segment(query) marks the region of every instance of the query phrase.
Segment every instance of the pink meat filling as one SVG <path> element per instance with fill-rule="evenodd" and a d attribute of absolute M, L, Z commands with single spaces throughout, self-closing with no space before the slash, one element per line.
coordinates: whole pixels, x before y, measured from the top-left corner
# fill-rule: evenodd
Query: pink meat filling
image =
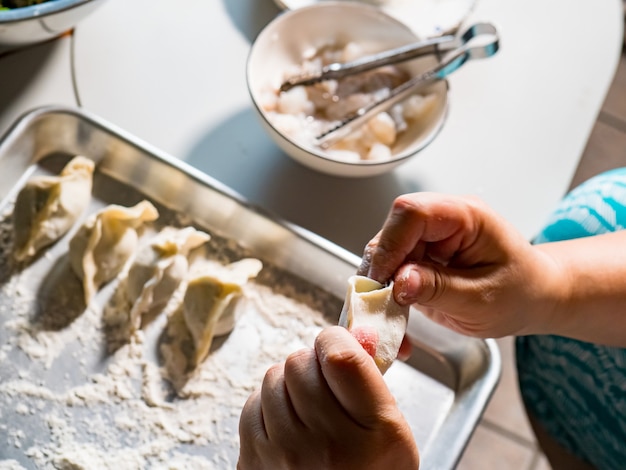
<path fill-rule="evenodd" d="M 351 330 L 350 332 L 361 345 L 370 356 L 374 358 L 376 354 L 377 350 L 378 341 L 379 341 L 378 333 L 375 328 L 371 327 L 358 327 Z"/>

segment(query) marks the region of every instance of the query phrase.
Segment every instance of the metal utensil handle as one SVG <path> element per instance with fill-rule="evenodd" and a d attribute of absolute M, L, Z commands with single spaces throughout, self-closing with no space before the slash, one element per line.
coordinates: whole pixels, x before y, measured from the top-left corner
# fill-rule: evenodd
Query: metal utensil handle
<path fill-rule="evenodd" d="M 338 79 L 347 75 L 356 74 L 376 68 L 403 62 L 427 55 L 440 53 L 444 54 L 458 49 L 480 36 L 497 35 L 496 27 L 489 23 L 476 23 L 469 26 L 460 34 L 439 36 L 378 53 L 365 56 L 350 62 L 330 64 L 322 68 L 322 76 L 326 79 Z"/>
<path fill-rule="evenodd" d="M 486 23 L 477 23 L 470 26 L 461 33 L 454 35 L 447 35 L 428 39 L 362 57 L 349 62 L 342 63 L 338 62 L 332 63 L 323 67 L 318 71 L 288 78 L 280 87 L 280 91 L 287 91 L 295 86 L 310 85 L 331 79 L 340 79 L 347 76 L 360 73 L 384 66 L 402 62 L 433 54 L 444 54 L 461 46 L 471 40 L 478 35 L 485 34 L 492 25 Z"/>
<path fill-rule="evenodd" d="M 447 35 L 410 44 L 401 47 L 362 57 L 349 62 L 341 63 L 332 63 L 322 68 L 322 75 L 323 79 L 339 79 L 349 75 L 360 73 L 384 66 L 402 62 L 410 60 L 427 55 L 430 55 L 450 50 L 450 47 L 446 48 L 441 46 L 456 44 L 458 37 Z"/>
<path fill-rule="evenodd" d="M 347 76 L 364 72 L 387 65 L 409 60 L 428 55 L 445 52 L 458 46 L 459 37 L 447 35 L 409 44 L 390 50 L 386 50 L 375 54 L 367 55 L 349 62 L 336 62 L 323 66 L 320 70 L 290 77 L 281 84 L 280 89 L 281 93 L 297 86 L 309 86 L 327 80 L 343 78 Z"/>
<path fill-rule="evenodd" d="M 489 24 L 480 24 L 480 28 L 473 31 L 468 30 L 465 34 L 469 35 L 469 39 L 463 42 L 461 46 L 445 56 L 440 64 L 413 78 L 393 89 L 387 97 L 360 109 L 343 119 L 339 124 L 316 138 L 318 145 L 323 148 L 328 148 L 364 124 L 375 115 L 390 108 L 419 91 L 448 76 L 469 60 L 486 58 L 495 54 L 499 47 L 499 38 L 496 28 Z M 473 39 L 480 36 L 489 36 L 485 43 L 477 46 L 472 46 Z"/>

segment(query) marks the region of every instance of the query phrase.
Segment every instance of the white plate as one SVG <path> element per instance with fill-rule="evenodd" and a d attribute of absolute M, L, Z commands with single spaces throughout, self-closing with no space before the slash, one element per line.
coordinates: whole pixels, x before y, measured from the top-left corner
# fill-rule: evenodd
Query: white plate
<path fill-rule="evenodd" d="M 462 23 L 473 9 L 477 0 L 345 0 L 380 6 L 385 12 L 403 22 L 408 26 L 421 38 L 437 36 L 455 31 Z M 273 0 L 281 8 L 291 10 L 329 0 Z"/>

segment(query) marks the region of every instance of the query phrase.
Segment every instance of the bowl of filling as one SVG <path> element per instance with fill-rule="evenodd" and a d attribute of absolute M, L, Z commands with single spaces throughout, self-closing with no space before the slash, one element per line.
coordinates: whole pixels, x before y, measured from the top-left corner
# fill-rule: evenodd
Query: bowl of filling
<path fill-rule="evenodd" d="M 0 46 L 20 46 L 39 42 L 59 36 L 72 28 L 81 20 L 104 2 L 104 0 L 0 0 Z"/>
<path fill-rule="evenodd" d="M 313 73 L 330 64 L 351 62 L 364 57 L 417 42 L 419 38 L 408 26 L 374 6 L 365 4 L 328 1 L 282 13 L 264 28 L 253 43 L 248 58 L 246 74 L 249 94 L 262 124 L 276 144 L 288 155 L 303 165 L 321 172 L 344 177 L 364 177 L 385 173 L 404 163 L 434 140 L 445 122 L 448 105 L 448 85 L 446 80 L 438 81 L 384 110 L 373 115 L 363 124 L 331 145 L 322 145 L 319 138 L 354 113 L 388 96 L 392 90 L 438 64 L 437 56 L 431 55 L 342 77 L 284 89 L 283 85 L 288 79 Z"/>

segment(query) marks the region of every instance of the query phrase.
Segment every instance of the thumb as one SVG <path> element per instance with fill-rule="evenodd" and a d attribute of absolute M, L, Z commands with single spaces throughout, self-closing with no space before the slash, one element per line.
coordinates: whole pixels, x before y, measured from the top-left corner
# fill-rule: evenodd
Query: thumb
<path fill-rule="evenodd" d="M 315 343 L 315 348 L 322 372 L 330 388 L 341 405 L 353 419 L 362 426 L 371 428 L 380 422 L 380 417 L 388 415 L 391 407 L 395 408 L 395 401 L 372 358 L 352 335 L 345 328 L 337 326 L 325 328 L 318 336 Z"/>
<path fill-rule="evenodd" d="M 394 281 L 394 296 L 397 302 L 402 305 L 418 304 L 444 311 L 455 310 L 460 305 L 465 305 L 473 299 L 477 290 L 477 284 L 480 277 L 484 276 L 483 269 L 477 268 L 460 270 L 452 269 L 437 263 L 409 263 L 404 265 L 397 271 Z"/>

